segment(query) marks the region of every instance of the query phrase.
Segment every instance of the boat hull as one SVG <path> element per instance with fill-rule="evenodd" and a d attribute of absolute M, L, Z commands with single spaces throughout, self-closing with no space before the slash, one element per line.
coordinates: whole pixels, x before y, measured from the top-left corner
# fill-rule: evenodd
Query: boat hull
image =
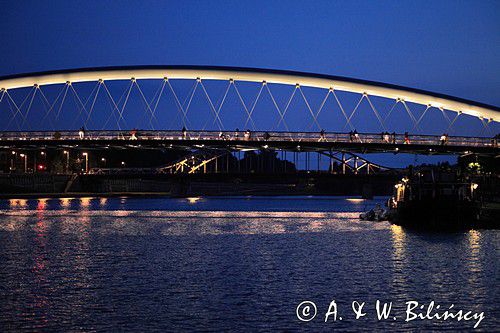
<path fill-rule="evenodd" d="M 429 199 L 430 200 L 415 200 L 403 202 L 399 202 L 396 208 L 391 211 L 391 222 L 398 225 L 415 228 L 436 229 L 459 229 L 481 227 L 480 212 L 480 207 L 476 202 L 455 200 Z"/>

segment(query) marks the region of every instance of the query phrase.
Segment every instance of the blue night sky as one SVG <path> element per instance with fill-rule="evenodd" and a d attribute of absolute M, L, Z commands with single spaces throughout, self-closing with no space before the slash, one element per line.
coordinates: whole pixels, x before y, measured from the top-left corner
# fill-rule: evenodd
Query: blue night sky
<path fill-rule="evenodd" d="M 0 5 L 0 43 L 2 51 L 0 66 L 0 75 L 24 72 L 94 66 L 152 64 L 186 64 L 273 68 L 325 73 L 404 85 L 453 95 L 500 106 L 500 1 L 205 1 L 53 1 L 3 1 Z"/>
<path fill-rule="evenodd" d="M 500 102 L 500 1 L 201 1 L 2 1 L 0 3 L 0 42 L 1 48 L 0 75 L 71 68 L 128 65 L 211 65 L 284 69 L 338 75 L 396 84 L 443 93 L 498 106 Z"/>

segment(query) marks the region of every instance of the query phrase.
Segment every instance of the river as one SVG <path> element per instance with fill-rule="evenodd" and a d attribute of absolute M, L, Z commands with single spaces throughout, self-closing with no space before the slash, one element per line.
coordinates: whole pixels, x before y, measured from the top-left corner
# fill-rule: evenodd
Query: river
<path fill-rule="evenodd" d="M 478 320 L 406 319 L 407 302 L 414 301 L 426 306 L 433 300 L 442 310 L 451 309 L 485 314 L 477 330 L 492 331 L 499 329 L 499 259 L 500 233 L 495 230 L 477 230 L 449 233 L 414 232 L 385 222 L 373 223 L 358 220 L 359 213 L 387 199 L 364 200 L 340 197 L 308 197 L 156 198 L 107 198 L 17 199 L 0 201 L 0 331 L 216 331 L 246 332 L 263 331 L 370 331 L 447 330 L 470 330 Z M 391 316 L 378 321 L 375 308 L 377 300 L 392 304 Z M 297 306 L 305 301 L 314 302 L 316 314 L 311 321 L 301 321 L 315 309 L 304 310 Z M 351 306 L 366 303 L 362 309 L 366 314 L 357 319 Z M 324 319 L 333 300 L 338 312 Z"/>

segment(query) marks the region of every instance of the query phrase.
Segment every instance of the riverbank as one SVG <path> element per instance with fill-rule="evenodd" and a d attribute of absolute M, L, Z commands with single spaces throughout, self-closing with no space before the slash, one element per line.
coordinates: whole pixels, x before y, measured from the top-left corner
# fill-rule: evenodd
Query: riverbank
<path fill-rule="evenodd" d="M 266 196 L 287 195 L 291 196 L 302 195 L 336 195 L 368 197 L 390 195 L 394 184 L 399 176 L 392 174 L 366 175 L 344 175 L 320 173 L 297 173 L 293 174 L 219 174 L 181 175 L 157 174 L 81 175 L 53 175 L 47 174 L 25 175 L 0 175 L 0 198 L 72 197 L 99 196 L 105 197 L 122 196 L 168 196 L 177 197 L 200 196 L 232 196 L 257 195 Z"/>

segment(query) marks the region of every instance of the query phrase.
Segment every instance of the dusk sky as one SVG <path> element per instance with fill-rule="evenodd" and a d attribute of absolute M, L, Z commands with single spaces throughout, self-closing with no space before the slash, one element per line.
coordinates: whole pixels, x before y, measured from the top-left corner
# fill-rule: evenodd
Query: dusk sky
<path fill-rule="evenodd" d="M 1 48 L 0 75 L 88 67 L 142 65 L 204 65 L 250 67 L 300 71 L 336 75 L 389 83 L 447 94 L 496 106 L 500 106 L 500 1 L 317 1 L 313 2 L 297 1 L 51 1 L 0 1 L 0 42 Z M 440 133 L 448 125 L 436 109 L 423 120 L 424 133 Z M 484 135 L 483 128 L 479 120 L 472 119 L 472 123 L 462 117 L 455 125 L 462 135 Z M 373 114 L 367 112 L 371 120 L 359 115 L 353 121 L 359 131 L 380 132 Z M 394 112 L 388 128 L 400 132 L 407 129 L 398 128 L 400 120 L 409 121 L 401 106 L 398 114 Z M 265 124 L 276 123 L 277 112 L 267 113 L 273 107 L 268 100 L 262 120 Z M 67 119 L 63 128 L 79 127 L 84 121 Z M 193 105 L 193 116 L 197 109 L 209 116 L 207 104 Z M 176 107 L 172 105 L 159 115 L 169 120 Z M 347 130 L 341 126 L 322 125 L 329 131 Z M 386 114 L 391 104 L 378 104 L 382 114 Z M 310 116 L 295 114 L 297 124 L 306 123 L 300 118 Z M 313 109 L 319 106 L 321 96 L 317 94 Z M 344 123 L 345 119 L 332 118 L 325 120 Z M 353 97 L 349 102 L 351 111 L 357 101 Z M 499 124 L 493 124 L 490 134 L 497 131 Z M 286 92 L 280 96 L 283 106 L 287 97 Z M 383 156 L 382 160 L 391 160 L 392 156 Z M 224 111 L 223 116 L 237 113 Z M 5 118 L 11 114 L 3 111 Z M 3 123 L 13 123 L 4 118 Z M 324 111 L 323 118 L 330 117 Z M 180 94 L 187 97 L 187 91 Z"/>
<path fill-rule="evenodd" d="M 398 84 L 452 95 L 500 106 L 500 19 L 500 1 L 317 1 L 313 2 L 297 1 L 15 1 L 1 0 L 0 5 L 0 45 L 1 50 L 0 75 L 37 71 L 98 66 L 155 64 L 164 65 L 187 64 L 272 68 L 313 72 L 351 77 Z"/>

